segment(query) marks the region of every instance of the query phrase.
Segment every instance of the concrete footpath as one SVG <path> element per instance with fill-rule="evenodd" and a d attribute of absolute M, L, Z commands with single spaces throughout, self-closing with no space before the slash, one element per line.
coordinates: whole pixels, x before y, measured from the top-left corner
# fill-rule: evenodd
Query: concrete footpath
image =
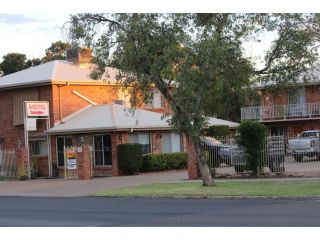
<path fill-rule="evenodd" d="M 176 182 L 186 180 L 188 176 L 185 170 L 179 171 L 172 171 L 157 173 L 151 173 L 132 176 L 107 177 L 101 178 L 95 178 L 91 180 L 75 180 L 53 179 L 40 179 L 24 181 L 0 181 L 0 196 L 19 196 L 42 197 L 74 197 L 87 196 L 97 192 L 126 187 L 143 185 L 155 183 Z"/>

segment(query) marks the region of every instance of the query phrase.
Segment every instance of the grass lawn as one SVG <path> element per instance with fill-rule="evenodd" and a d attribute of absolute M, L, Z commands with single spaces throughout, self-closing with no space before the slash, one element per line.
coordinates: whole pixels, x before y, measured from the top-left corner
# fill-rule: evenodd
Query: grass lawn
<path fill-rule="evenodd" d="M 132 187 L 96 193 L 96 196 L 128 197 L 184 197 L 199 196 L 203 197 L 226 196 L 242 196 L 257 197 L 262 196 L 266 197 L 281 196 L 285 197 L 312 196 L 320 196 L 320 181 L 305 181 L 302 180 L 298 181 L 285 181 L 281 182 L 269 181 L 254 181 L 250 182 L 248 181 L 238 182 L 231 181 L 227 182 L 219 182 L 213 187 L 204 187 L 198 182 L 170 183 L 155 184 Z"/>
<path fill-rule="evenodd" d="M 0 181 L 5 181 L 12 180 L 15 178 L 12 178 L 0 176 Z"/>

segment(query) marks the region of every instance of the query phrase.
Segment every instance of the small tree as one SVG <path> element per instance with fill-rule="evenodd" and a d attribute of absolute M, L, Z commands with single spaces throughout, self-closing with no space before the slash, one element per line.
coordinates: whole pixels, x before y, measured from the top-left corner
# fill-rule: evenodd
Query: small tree
<path fill-rule="evenodd" d="M 248 167 L 252 172 L 252 175 L 256 175 L 258 171 L 259 164 L 259 160 L 263 150 L 263 145 L 265 141 L 266 135 L 266 127 L 262 124 L 258 122 L 252 121 L 243 121 L 240 125 L 237 130 L 238 130 L 239 135 L 237 138 L 237 143 L 244 147 L 247 155 Z"/>

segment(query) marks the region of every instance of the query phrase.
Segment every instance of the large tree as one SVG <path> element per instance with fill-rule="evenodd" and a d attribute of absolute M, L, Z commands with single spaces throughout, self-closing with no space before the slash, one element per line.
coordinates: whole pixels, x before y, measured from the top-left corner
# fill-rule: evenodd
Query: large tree
<path fill-rule="evenodd" d="M 55 41 L 57 42 L 53 42 L 50 47 L 45 50 L 45 57 L 43 57 L 42 61 L 45 62 L 47 62 L 55 60 L 65 60 L 66 58 L 66 50 L 71 46 L 68 43 L 60 41 Z"/>
<path fill-rule="evenodd" d="M 26 60 L 26 56 L 25 54 L 15 53 L 8 53 L 7 55 L 3 56 L 3 60 L 0 64 L 0 68 L 3 72 L 4 75 L 10 74 L 24 69 L 26 68 L 25 64 Z"/>
<path fill-rule="evenodd" d="M 111 66 L 120 69 L 119 81 L 130 87 L 132 102 L 136 104 L 139 91 L 146 100 L 149 96 L 147 89 L 152 85 L 156 86 L 169 103 L 173 113 L 170 122 L 176 131 L 187 133 L 196 148 L 198 164 L 204 185 L 208 186 L 214 184 L 201 147 L 200 134 L 206 120 L 205 116 L 213 112 L 218 103 L 229 101 L 224 94 L 226 89 L 235 94 L 237 90 L 249 88 L 254 75 L 264 79 L 286 82 L 297 74 L 301 73 L 313 64 L 317 57 L 316 44 L 319 39 L 319 15 L 313 14 L 168 14 L 136 14 L 78 14 L 71 17 L 70 35 L 76 44 L 93 47 L 95 55 L 95 62 L 98 66 L 93 75 L 95 77 L 101 77 L 106 66 Z M 264 60 L 265 66 L 260 69 L 256 69 L 254 63 L 246 57 L 241 43 L 269 31 L 274 32 L 277 36 L 266 55 Z"/>

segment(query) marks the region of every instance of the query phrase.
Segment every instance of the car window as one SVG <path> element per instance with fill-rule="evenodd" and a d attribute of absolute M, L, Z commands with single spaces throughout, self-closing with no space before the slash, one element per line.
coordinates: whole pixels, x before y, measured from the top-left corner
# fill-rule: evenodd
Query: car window
<path fill-rule="evenodd" d="M 319 132 L 304 132 L 299 136 L 303 138 L 314 137 L 319 137 Z"/>

